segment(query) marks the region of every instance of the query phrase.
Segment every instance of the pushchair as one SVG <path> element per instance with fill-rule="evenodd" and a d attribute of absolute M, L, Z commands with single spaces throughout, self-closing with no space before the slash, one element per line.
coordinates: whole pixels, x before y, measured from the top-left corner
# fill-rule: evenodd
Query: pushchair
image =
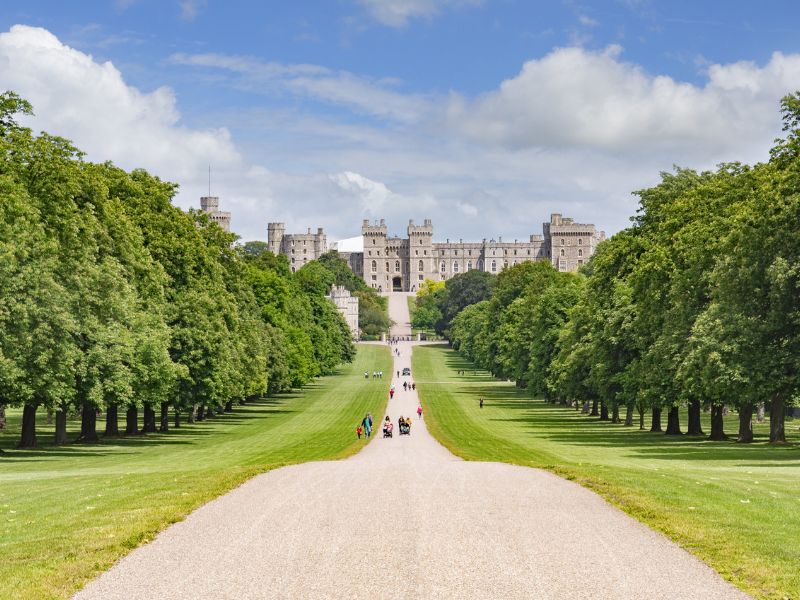
<path fill-rule="evenodd" d="M 410 435 L 410 424 L 404 421 L 399 424 L 399 431 L 400 435 Z"/>
<path fill-rule="evenodd" d="M 391 423 L 386 423 L 383 428 L 383 437 L 385 438 L 389 438 L 393 437 L 393 424 Z"/>

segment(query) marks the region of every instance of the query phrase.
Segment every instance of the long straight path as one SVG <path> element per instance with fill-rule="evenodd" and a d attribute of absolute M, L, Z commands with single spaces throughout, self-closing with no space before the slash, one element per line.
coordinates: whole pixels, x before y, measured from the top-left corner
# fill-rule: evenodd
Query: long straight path
<path fill-rule="evenodd" d="M 619 511 L 588 490 L 543 471 L 497 463 L 466 462 L 455 457 L 435 441 L 415 415 L 419 400 L 415 391 L 404 391 L 397 372 L 411 365 L 412 342 L 400 342 L 392 376 L 397 393 L 386 409 L 395 426 L 395 437 L 382 440 L 376 418 L 375 437 L 358 455 L 344 461 L 311 463 L 283 468 L 261 475 L 198 510 L 129 555 L 75 596 L 81 599 L 403 598 L 422 599 L 442 598 L 629 599 L 743 599 L 748 597 L 678 546 Z M 393 335 L 411 335 L 405 294 L 390 295 Z M 399 416 L 412 416 L 411 436 L 398 436 L 396 423 Z"/>

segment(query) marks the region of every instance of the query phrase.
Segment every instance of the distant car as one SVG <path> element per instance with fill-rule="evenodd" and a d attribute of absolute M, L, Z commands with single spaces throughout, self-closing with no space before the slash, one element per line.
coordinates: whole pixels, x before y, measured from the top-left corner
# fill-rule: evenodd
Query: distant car
<path fill-rule="evenodd" d="M 402 370 L 402 375 L 405 376 L 409 376 L 411 375 L 411 371 L 410 368 L 407 367 Z"/>

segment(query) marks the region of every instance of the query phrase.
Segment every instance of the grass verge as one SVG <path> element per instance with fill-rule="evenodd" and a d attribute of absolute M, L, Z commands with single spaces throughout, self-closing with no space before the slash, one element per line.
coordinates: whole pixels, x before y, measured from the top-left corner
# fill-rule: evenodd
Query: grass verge
<path fill-rule="evenodd" d="M 315 460 L 339 459 L 356 453 L 364 442 L 356 438 L 355 427 L 368 410 L 378 417 L 385 410 L 388 382 L 363 378 L 364 371 L 382 370 L 391 373 L 391 355 L 385 346 L 360 344 L 356 360 L 334 376 L 322 378 L 302 391 L 235 408 L 236 412 L 160 434 L 115 439 L 92 445 L 80 444 L 58 447 L 45 445 L 36 451 L 14 450 L 19 426 L 19 412 L 10 412 L 10 428 L 0 439 L 0 503 L 0 598 L 66 598 L 92 578 L 109 568 L 114 562 L 196 508 L 235 487 L 255 475 L 280 466 Z M 52 427 L 42 426 L 38 433 L 44 443 L 52 439 Z"/>
<path fill-rule="evenodd" d="M 533 399 L 512 384 L 498 381 L 486 373 L 473 370 L 473 366 L 445 346 L 423 346 L 413 349 L 413 371 L 425 412 L 426 425 L 434 436 L 453 453 L 469 460 L 489 460 L 542 468 L 589 487 L 632 516 L 673 539 L 739 587 L 759 599 L 800 599 L 800 471 L 800 437 L 797 420 L 786 423 L 790 444 L 778 448 L 767 445 L 768 425 L 756 424 L 757 443 L 746 445 L 685 437 L 672 437 L 599 421 L 572 410 Z M 726 421 L 726 432 L 735 433 L 739 425 L 734 414 Z M 709 431 L 708 415 L 704 415 L 704 430 Z M 486 399 L 484 409 L 479 409 L 479 397 Z M 692 582 L 675 582 L 678 587 Z M 467 375 L 456 375 L 463 368 Z"/>

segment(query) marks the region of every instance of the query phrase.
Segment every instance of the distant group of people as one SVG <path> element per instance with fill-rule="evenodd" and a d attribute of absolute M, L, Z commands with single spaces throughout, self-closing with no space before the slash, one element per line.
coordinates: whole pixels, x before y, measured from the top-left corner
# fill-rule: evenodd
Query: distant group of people
<path fill-rule="evenodd" d="M 416 390 L 415 383 L 410 383 L 406 381 L 403 382 L 404 391 L 412 390 Z"/>
<path fill-rule="evenodd" d="M 395 345 L 399 343 L 401 341 L 412 341 L 412 336 L 395 336 L 387 338 L 387 343 L 390 345 Z"/>
<path fill-rule="evenodd" d="M 373 371 L 372 374 L 372 378 L 375 379 L 382 379 L 383 375 L 383 371 Z M 364 373 L 364 377 L 365 379 L 369 379 L 369 373 L 370 372 L 366 371 Z"/>

